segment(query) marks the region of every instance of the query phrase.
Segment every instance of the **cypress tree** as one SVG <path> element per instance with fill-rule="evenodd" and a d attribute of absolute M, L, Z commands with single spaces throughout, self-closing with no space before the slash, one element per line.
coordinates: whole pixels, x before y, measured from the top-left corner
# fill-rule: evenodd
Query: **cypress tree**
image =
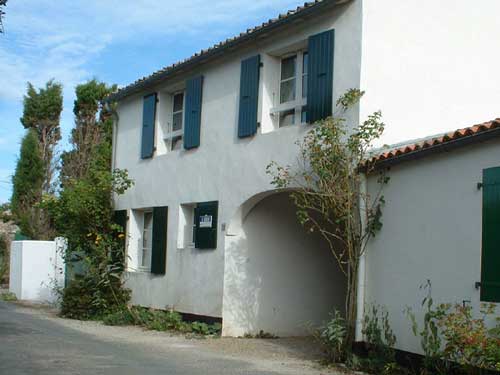
<path fill-rule="evenodd" d="M 55 170 L 54 155 L 54 149 L 61 137 L 60 126 L 60 118 L 63 107 L 62 85 L 51 80 L 44 87 L 37 90 L 31 83 L 28 83 L 27 93 L 24 97 L 24 103 L 23 115 L 20 120 L 25 129 L 32 129 L 36 132 L 38 139 L 38 144 L 42 160 L 44 164 L 44 170 L 43 193 L 49 193 L 53 192 L 53 179 Z"/>
<path fill-rule="evenodd" d="M 20 156 L 17 162 L 15 173 L 12 180 L 13 184 L 13 192 L 11 200 L 11 207 L 14 215 L 23 234 L 31 238 L 36 239 L 43 235 L 42 231 L 43 225 L 40 209 L 36 206 L 41 200 L 45 173 L 44 164 L 40 152 L 37 133 L 32 129 L 29 129 L 23 139 L 21 145 Z"/>

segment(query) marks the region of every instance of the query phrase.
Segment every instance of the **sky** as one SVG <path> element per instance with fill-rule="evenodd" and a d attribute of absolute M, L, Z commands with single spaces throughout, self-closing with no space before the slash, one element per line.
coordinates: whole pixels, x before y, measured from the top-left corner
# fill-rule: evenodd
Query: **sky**
<path fill-rule="evenodd" d="M 58 152 L 68 147 L 68 137 L 73 124 L 72 110 L 75 86 L 95 78 L 110 84 L 126 85 L 163 67 L 186 58 L 199 51 L 298 6 L 305 0 L 110 0 L 43 0 L 8 0 L 3 24 L 5 33 L 0 35 L 0 203 L 8 201 L 11 195 L 11 182 L 24 130 L 19 120 L 22 115 L 22 102 L 28 81 L 40 88 L 51 78 L 64 85 L 64 108 L 61 121 L 62 137 Z M 447 20 L 435 24 L 448 28 L 455 25 L 455 32 L 461 32 L 475 36 L 468 48 L 475 48 L 463 56 L 463 37 L 452 39 L 457 43 L 435 43 L 439 50 L 434 55 L 444 59 L 446 68 L 438 78 L 427 73 L 433 70 L 416 67 L 414 80 L 426 79 L 442 88 L 447 86 L 445 72 L 455 65 L 454 56 L 462 56 L 464 67 L 476 57 L 477 74 L 462 78 L 464 90 L 456 93 L 459 97 L 458 103 L 464 103 L 463 94 L 468 93 L 475 106 L 486 97 L 490 98 L 485 108 L 494 108 L 499 93 L 491 71 L 483 67 L 482 56 L 491 52 L 491 42 L 483 36 L 496 34 L 495 18 L 498 0 L 488 0 L 489 6 L 482 7 L 476 23 L 471 22 L 472 33 L 460 22 L 471 10 L 469 1 L 461 0 L 461 17 L 451 14 Z M 455 127 L 445 121 L 423 122 L 414 130 L 390 122 L 390 113 L 385 113 L 388 122 L 382 143 L 391 143 L 428 134 L 433 134 Z M 468 106 L 456 105 L 449 113 L 466 113 Z M 427 105 L 441 107 L 440 101 L 430 94 Z M 476 97 L 477 80 L 481 76 L 482 97 Z M 419 36 L 420 24 L 410 22 Z M 420 2 L 401 2 L 407 5 L 420 6 Z M 436 35 L 443 37 L 447 33 L 436 29 Z M 439 62 L 439 59 L 429 58 L 427 64 Z M 428 6 L 435 6 L 435 2 L 427 1 Z M 414 12 L 402 12 L 413 17 Z M 479 24 L 481 19 L 482 28 L 472 27 Z M 456 74 L 451 74 L 451 79 L 456 80 Z"/>
<path fill-rule="evenodd" d="M 93 78 L 122 86 L 163 67 L 185 58 L 200 50 L 265 21 L 286 10 L 294 8 L 304 2 L 295 0 L 170 0 L 166 1 L 148 0 L 74 0 L 70 1 L 52 0 L 8 0 L 3 22 L 5 34 L 0 34 L 0 202 L 7 202 L 11 195 L 11 181 L 19 151 L 20 141 L 24 131 L 19 119 L 22 115 L 22 99 L 29 81 L 39 88 L 52 78 L 64 85 L 64 108 L 61 121 L 63 139 L 59 147 L 59 151 L 67 147 L 69 132 L 73 124 L 72 110 L 75 86 Z"/>

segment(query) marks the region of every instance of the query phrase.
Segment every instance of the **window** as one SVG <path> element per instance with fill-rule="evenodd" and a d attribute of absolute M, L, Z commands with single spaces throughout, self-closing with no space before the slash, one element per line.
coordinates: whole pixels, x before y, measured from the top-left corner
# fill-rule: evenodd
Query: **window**
<path fill-rule="evenodd" d="M 177 150 L 182 148 L 183 130 L 185 98 L 184 92 L 179 92 L 172 95 L 172 113 L 171 122 L 169 122 L 169 128 L 164 138 L 167 143 L 168 151 Z"/>
<path fill-rule="evenodd" d="M 295 100 L 296 94 L 296 74 L 297 56 L 295 55 L 281 60 L 281 71 L 280 94 L 280 104 L 289 102 Z"/>
<path fill-rule="evenodd" d="M 143 217 L 143 226 L 142 235 L 140 241 L 141 256 L 140 261 L 140 267 L 144 269 L 150 269 L 151 263 L 152 242 L 153 230 L 153 211 L 145 211 Z"/>
<path fill-rule="evenodd" d="M 281 59 L 281 65 L 279 93 L 279 105 L 272 109 L 271 114 L 279 116 L 279 127 L 282 127 L 305 122 L 306 116 L 306 112 L 305 108 L 308 88 L 307 83 L 308 55 L 307 51 L 303 51 L 287 56 Z"/>
<path fill-rule="evenodd" d="M 177 248 L 181 249 L 190 247 L 192 248 L 195 246 L 196 230 L 195 210 L 196 204 L 183 204 L 180 206 L 179 219 L 178 242 Z"/>
<path fill-rule="evenodd" d="M 195 239 L 195 249 L 217 249 L 218 213 L 218 201 L 213 201 L 211 202 L 205 202 L 197 204 L 194 212 L 195 216 L 195 232 L 196 230 Z"/>

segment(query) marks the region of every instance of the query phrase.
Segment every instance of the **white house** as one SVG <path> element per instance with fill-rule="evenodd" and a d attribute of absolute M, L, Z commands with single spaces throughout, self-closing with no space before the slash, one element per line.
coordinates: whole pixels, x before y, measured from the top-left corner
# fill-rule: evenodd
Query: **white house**
<path fill-rule="evenodd" d="M 453 126 L 472 123 L 474 118 L 495 117 L 500 95 L 495 57 L 479 58 L 481 54 L 494 52 L 479 22 L 468 22 L 469 18 L 487 16 L 500 8 L 496 1 L 485 0 L 473 6 L 465 0 L 422 1 L 378 0 L 322 0 L 309 3 L 141 79 L 117 92 L 109 99 L 117 102 L 113 149 L 113 167 L 127 169 L 135 185 L 114 201 L 118 215 L 127 228 L 127 284 L 132 290 L 132 303 L 140 305 L 174 309 L 184 313 L 223 320 L 223 335 L 240 335 L 262 330 L 284 336 L 306 334 L 308 323 L 316 324 L 327 318 L 329 313 L 344 304 L 344 281 L 321 240 L 304 232 L 296 220 L 293 207 L 286 194 L 273 191 L 265 167 L 272 161 L 288 165 L 296 160 L 297 148 L 293 143 L 307 132 L 309 123 L 332 114 L 336 100 L 349 88 L 361 88 L 368 93 L 363 101 L 349 116 L 349 123 L 357 124 L 375 109 L 383 109 L 386 120 L 403 128 L 418 127 L 425 121 L 445 121 Z M 374 266 L 385 259 L 368 257 L 366 265 L 366 297 L 376 299 L 385 281 Z M 468 37 L 463 37 L 463 29 L 469 30 Z M 484 74 L 487 70 L 489 79 L 480 79 Z"/>
<path fill-rule="evenodd" d="M 398 340 L 397 347 L 405 351 L 420 352 L 420 343 L 410 330 L 410 322 L 403 310 L 409 305 L 423 322 L 423 314 L 420 304 L 426 293 L 418 288 L 429 280 L 432 287 L 432 296 L 436 303 L 469 304 L 479 316 L 481 302 L 500 303 L 500 119 L 402 145 L 382 152 L 374 157 L 376 171 L 367 177 L 367 191 L 373 195 L 379 190 L 377 171 L 384 170 L 390 181 L 383 189 L 386 203 L 383 209 L 383 229 L 370 243 L 367 250 L 364 278 L 365 304 L 379 304 L 387 308 Z"/>

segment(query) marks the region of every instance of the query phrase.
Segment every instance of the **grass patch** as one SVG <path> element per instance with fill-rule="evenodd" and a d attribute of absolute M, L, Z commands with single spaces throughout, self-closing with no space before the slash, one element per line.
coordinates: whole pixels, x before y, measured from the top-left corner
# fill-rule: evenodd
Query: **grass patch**
<path fill-rule="evenodd" d="M 106 315 L 103 319 L 103 323 L 112 326 L 126 326 L 133 325 L 140 326 L 149 330 L 162 331 L 174 331 L 199 336 L 219 336 L 221 332 L 222 327 L 220 323 L 208 324 L 201 322 L 190 322 L 184 321 L 182 317 L 178 312 L 161 310 L 134 306 Z"/>

